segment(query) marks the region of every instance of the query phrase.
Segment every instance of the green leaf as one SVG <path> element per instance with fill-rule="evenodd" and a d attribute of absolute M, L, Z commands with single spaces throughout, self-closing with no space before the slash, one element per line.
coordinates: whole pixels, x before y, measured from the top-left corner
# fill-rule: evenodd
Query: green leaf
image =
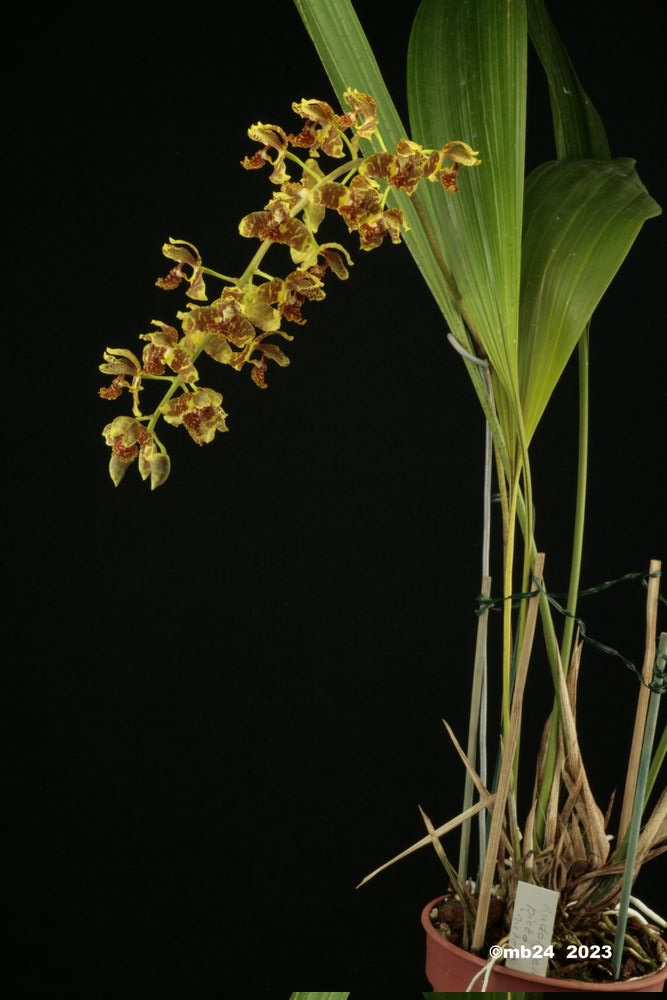
<path fill-rule="evenodd" d="M 527 180 L 522 275 L 520 367 L 521 396 L 526 432 L 530 439 L 570 355 L 599 301 L 629 250 L 645 220 L 660 213 L 660 208 L 648 194 L 635 171 L 633 159 L 618 159 L 613 161 L 571 160 L 546 163 L 536 169 Z"/>
<path fill-rule="evenodd" d="M 543 66 L 548 84 L 556 147 L 557 159 L 588 158 L 600 160 L 611 158 L 607 137 L 599 115 L 585 92 L 542 0 L 528 0 L 528 21 L 529 35 Z"/>
<path fill-rule="evenodd" d="M 514 0 L 487 0 L 483 3 L 443 2 L 439 0 L 422 0 L 413 26 L 408 53 L 408 100 L 414 140 L 436 149 L 446 140 L 462 139 L 479 151 L 483 165 L 460 175 L 459 194 L 452 197 L 438 190 L 437 225 L 445 237 L 445 256 L 480 340 L 510 399 L 518 397 L 518 331 L 525 130 L 527 26 L 525 3 Z"/>
<path fill-rule="evenodd" d="M 388 91 L 372 50 L 350 0 L 295 0 L 296 7 L 315 46 L 332 85 L 341 104 L 344 91 L 351 87 L 371 95 L 377 101 L 379 128 L 384 142 L 391 151 L 400 139 L 409 136 Z M 430 226 L 428 212 L 419 193 L 412 199 L 393 192 L 391 196 L 404 213 L 409 230 L 404 237 L 406 244 L 452 330 L 465 340 L 465 334 L 456 302 L 457 294 L 443 265 L 441 236 Z M 375 138 L 363 143 L 369 151 L 382 149 L 379 141 Z"/>
<path fill-rule="evenodd" d="M 341 101 L 345 89 L 350 86 L 372 95 L 378 103 L 378 117 L 383 138 L 389 149 L 408 133 L 390 97 L 374 56 L 350 0 L 295 0 L 296 7 L 315 46 L 334 89 Z M 410 229 L 404 238 L 407 246 L 456 339 L 471 352 L 473 347 L 461 315 L 461 297 L 447 265 L 446 254 L 449 237 L 443 226 L 443 201 L 448 195 L 436 185 L 422 184 L 411 200 L 399 193 L 391 195 L 404 213 Z M 509 456 L 495 410 L 490 407 L 486 385 L 478 367 L 466 361 L 466 366 L 483 409 L 491 425 L 503 466 L 509 475 L 510 463 Z M 438 146 L 453 136 L 439 134 Z M 368 147 L 378 150 L 378 143 L 374 140 Z M 502 397 L 502 386 L 498 386 L 496 397 Z"/>

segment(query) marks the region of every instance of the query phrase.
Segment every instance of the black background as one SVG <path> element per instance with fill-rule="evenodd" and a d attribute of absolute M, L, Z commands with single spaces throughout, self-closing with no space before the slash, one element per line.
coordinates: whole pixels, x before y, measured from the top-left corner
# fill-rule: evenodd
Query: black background
<path fill-rule="evenodd" d="M 350 282 L 332 284 L 289 349 L 292 365 L 271 370 L 264 394 L 244 375 L 211 367 L 207 381 L 223 391 L 231 432 L 199 450 L 180 429 L 164 431 L 174 466 L 168 484 L 152 495 L 132 468 L 118 491 L 110 483 L 101 429 L 123 406 L 98 399 L 100 354 L 106 345 L 135 348 L 154 315 L 169 323 L 185 299 L 153 287 L 165 267 L 159 248 L 168 235 L 193 241 L 211 266 L 239 274 L 253 249 L 235 233 L 239 218 L 268 201 L 269 182 L 237 165 L 254 147 L 244 132 L 256 120 L 294 126 L 291 100 L 334 97 L 294 8 L 288 2 L 182 8 L 113 6 L 82 18 L 63 8 L 29 24 L 17 20 L 11 42 L 15 68 L 7 96 L 17 163 L 7 198 L 18 219 L 17 239 L 6 248 L 5 399 L 17 395 L 9 413 L 7 546 L 11 560 L 6 696 L 11 720 L 6 766 L 11 847 L 6 856 L 13 935 L 7 963 L 11 984 L 20 991 L 107 992 L 129 988 L 206 992 L 267 988 L 277 997 L 306 984 L 380 991 L 425 988 L 419 911 L 446 883 L 433 852 L 422 851 L 356 892 L 363 874 L 423 835 L 417 802 L 439 823 L 458 812 L 463 776 L 440 719 L 464 736 L 480 568 L 482 420 L 463 366 L 446 343 L 441 319 L 404 247 L 355 256 Z M 584 586 L 646 567 L 664 540 L 664 371 L 661 219 L 649 221 L 595 317 L 591 353 L 591 478 Z M 664 202 L 658 78 L 659 7 L 648 2 L 599 21 L 599 5 L 554 4 L 556 20 L 584 84 L 607 126 L 613 154 L 635 156 L 648 191 Z M 552 589 L 566 588 L 576 440 L 576 368 L 567 372 L 534 444 L 537 528 Z M 620 662 L 586 650 L 581 687 L 582 742 L 594 790 L 604 805 L 622 775 L 638 686 Z M 644 590 L 636 583 L 618 586 L 581 607 L 592 634 L 642 660 Z M 416 2 L 378 14 L 375 3 L 357 7 L 399 107 L 404 109 L 404 51 Z M 532 60 L 528 167 L 553 156 L 546 98 Z M 529 785 L 529 751 L 551 703 L 541 648 L 529 682 L 523 768 Z M 658 907 L 657 865 L 639 880 L 645 900 Z"/>

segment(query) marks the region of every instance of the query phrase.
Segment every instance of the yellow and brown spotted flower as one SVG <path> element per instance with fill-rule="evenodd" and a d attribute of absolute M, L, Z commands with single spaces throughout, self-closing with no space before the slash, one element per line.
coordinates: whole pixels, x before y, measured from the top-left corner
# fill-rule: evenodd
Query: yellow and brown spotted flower
<path fill-rule="evenodd" d="M 227 432 L 225 420 L 227 415 L 221 406 L 223 396 L 214 390 L 202 387 L 191 393 L 186 392 L 168 401 L 162 409 L 162 414 L 166 422 L 174 426 L 184 426 L 193 440 L 200 445 L 212 442 L 216 432 Z"/>
<path fill-rule="evenodd" d="M 272 360 L 280 366 L 284 367 L 290 364 L 290 360 L 278 345 L 272 342 L 267 342 L 266 338 L 271 334 L 265 333 L 258 336 L 247 352 L 242 362 L 251 364 L 251 378 L 259 388 L 267 388 L 266 379 L 267 365 L 268 360 Z M 276 331 L 277 335 L 287 340 L 294 339 L 282 331 Z"/>
<path fill-rule="evenodd" d="M 138 385 L 137 380 L 141 373 L 141 365 L 135 354 L 127 349 L 117 348 L 107 348 L 103 354 L 105 363 L 99 366 L 101 373 L 113 375 L 113 379 L 109 386 L 100 388 L 99 395 L 103 398 L 111 400 L 119 397 L 124 389 L 138 391 Z M 128 382 L 126 376 L 132 376 L 132 381 Z"/>
<path fill-rule="evenodd" d="M 401 240 L 401 232 L 405 227 L 404 217 L 399 209 L 393 208 L 384 211 L 376 217 L 363 222 L 359 228 L 360 247 L 364 250 L 371 250 L 382 244 L 385 235 L 389 237 L 394 244 L 399 244 Z"/>
<path fill-rule="evenodd" d="M 339 280 L 345 280 L 349 278 L 349 272 L 348 267 L 353 265 L 352 259 L 348 251 L 340 243 L 324 243 L 319 246 L 318 259 L 322 257 L 322 264 L 319 265 L 323 275 L 329 268 Z"/>
<path fill-rule="evenodd" d="M 261 240 L 268 240 L 289 246 L 293 261 L 300 263 L 315 252 L 312 234 L 301 220 L 292 215 L 291 199 L 280 192 L 269 202 L 264 211 L 253 212 L 243 218 L 239 225 L 239 233 L 245 237 L 255 237 Z"/>
<path fill-rule="evenodd" d="M 291 272 L 281 281 L 275 294 L 279 312 L 286 320 L 299 324 L 305 324 L 306 320 L 301 313 L 301 309 L 305 301 L 320 301 L 325 298 L 323 283 L 316 267 L 300 268 Z"/>
<path fill-rule="evenodd" d="M 143 352 L 144 371 L 151 374 L 161 374 L 166 365 L 186 382 L 191 384 L 196 382 L 199 377 L 198 373 L 183 345 L 179 340 L 179 336 L 176 329 L 158 320 L 152 320 L 153 324 L 160 329 L 141 335 L 139 339 L 149 341 L 149 345 Z"/>
<path fill-rule="evenodd" d="M 442 157 L 438 151 L 424 151 L 420 145 L 407 139 L 401 139 L 397 145 L 395 153 L 379 152 L 366 158 L 360 168 L 360 172 L 366 176 L 383 178 L 392 186 L 412 196 L 422 178 L 432 179 L 440 165 Z"/>
<path fill-rule="evenodd" d="M 131 350 L 120 348 L 107 348 L 103 354 L 105 363 L 99 366 L 101 372 L 107 374 L 120 375 L 118 374 L 138 375 L 141 370 L 141 365 L 135 354 Z"/>
<path fill-rule="evenodd" d="M 355 123 L 355 112 L 340 116 L 336 114 L 329 104 L 323 101 L 312 99 L 303 99 L 299 102 L 293 102 L 292 107 L 296 114 L 305 119 L 305 124 L 300 133 L 287 135 L 289 141 L 293 146 L 309 148 L 312 156 L 317 156 L 319 150 L 334 158 L 340 158 L 345 155 L 342 134 Z"/>
<path fill-rule="evenodd" d="M 440 181 L 445 189 L 450 193 L 458 193 L 457 179 L 459 164 L 454 162 L 450 167 L 442 172 L 439 177 Z"/>
<path fill-rule="evenodd" d="M 281 191 L 291 211 L 296 209 L 298 204 L 303 206 L 303 221 L 311 233 L 316 233 L 325 216 L 325 209 L 311 194 L 312 190 L 323 180 L 324 175 L 317 161 L 310 156 L 303 164 L 302 176 L 299 181 L 288 181 L 282 185 Z"/>
<path fill-rule="evenodd" d="M 130 388 L 130 385 L 124 377 L 119 375 L 115 377 L 109 385 L 101 387 L 98 391 L 100 397 L 110 400 L 117 399 L 122 393 L 123 389 Z"/>
<path fill-rule="evenodd" d="M 432 182 L 439 180 L 449 192 L 456 192 L 456 177 L 460 165 L 471 167 L 481 163 L 476 152 L 466 143 L 459 141 L 448 142 L 439 150 L 425 150 L 418 143 L 405 139 L 398 141 L 394 154 L 384 151 L 369 155 L 360 166 L 360 173 L 366 176 L 382 178 L 390 185 L 412 196 L 422 178 Z"/>
<path fill-rule="evenodd" d="M 266 333 L 277 332 L 280 326 L 281 316 L 279 310 L 273 306 L 267 294 L 267 284 L 270 288 L 273 282 L 267 282 L 257 286 L 251 285 L 243 287 L 242 311 L 253 326 Z"/>
<path fill-rule="evenodd" d="M 177 261 L 177 266 L 171 269 L 167 275 L 156 280 L 156 285 L 165 290 L 171 290 L 179 286 L 182 280 L 187 280 L 189 287 L 186 293 L 188 297 L 197 300 L 207 300 L 203 274 L 202 260 L 197 247 L 183 240 L 176 240 L 170 237 L 168 243 L 163 245 L 162 252 L 169 259 Z"/>
<path fill-rule="evenodd" d="M 273 168 L 269 179 L 274 183 L 280 185 L 288 181 L 289 177 L 285 167 L 285 156 L 288 146 L 286 133 L 280 126 L 258 122 L 248 128 L 248 136 L 252 139 L 261 143 L 263 147 L 251 157 L 246 157 L 240 162 L 245 169 L 258 169 L 268 162 Z"/>
<path fill-rule="evenodd" d="M 380 245 L 387 234 L 395 244 L 401 241 L 401 230 L 405 225 L 402 212 L 395 208 L 384 210 L 382 204 L 382 194 L 379 186 L 373 178 L 359 174 L 347 185 L 336 182 L 329 182 L 321 185 L 317 195 L 325 206 L 334 210 L 343 218 L 349 230 L 358 232 L 361 249 L 370 250 Z"/>
<path fill-rule="evenodd" d="M 138 465 L 141 476 L 145 481 L 150 475 L 152 491 L 163 484 L 169 475 L 170 463 L 168 455 L 158 449 L 152 435 L 137 419 L 120 415 L 104 428 L 103 433 L 106 442 L 111 448 L 111 457 L 109 465 L 109 472 L 115 486 L 119 485 L 130 465 L 139 457 Z"/>
<path fill-rule="evenodd" d="M 443 159 L 448 159 L 452 161 L 451 165 L 441 171 L 439 180 L 448 192 L 454 193 L 458 192 L 457 181 L 458 170 L 461 165 L 468 167 L 480 165 L 481 161 L 478 157 L 478 151 L 474 151 L 469 145 L 461 141 L 457 140 L 446 143 L 440 151 Z"/>
<path fill-rule="evenodd" d="M 468 167 L 480 165 L 482 161 L 478 157 L 480 151 L 475 151 L 467 144 L 459 140 L 456 140 L 445 143 L 441 151 L 444 157 L 448 157 L 455 162 Z"/>
<path fill-rule="evenodd" d="M 203 347 L 206 353 L 221 363 L 229 363 L 233 353 L 232 346 L 242 348 L 251 343 L 255 336 L 255 328 L 243 311 L 245 291 L 235 286 L 224 289 L 220 297 L 207 306 L 197 307 L 189 306 L 188 312 L 178 312 L 185 335 L 184 341 L 194 351 Z"/>
<path fill-rule="evenodd" d="M 347 105 L 351 108 L 354 115 L 361 118 L 361 122 L 355 120 L 352 124 L 359 138 L 370 139 L 377 130 L 377 103 L 371 96 L 350 87 L 344 92 L 343 97 Z"/>
<path fill-rule="evenodd" d="M 323 279 L 329 268 L 342 281 L 350 275 L 346 265 L 352 265 L 352 261 L 346 249 L 337 243 L 326 243 L 319 246 L 317 262 L 307 267 L 302 266 L 291 272 L 284 279 L 273 278 L 256 286 L 252 286 L 248 291 L 255 309 L 260 302 L 277 307 L 271 310 L 271 324 L 254 323 L 263 330 L 277 332 L 280 318 L 302 325 L 307 322 L 300 311 L 306 301 L 322 301 L 326 296 Z M 245 311 L 247 315 L 251 315 L 246 300 Z"/>

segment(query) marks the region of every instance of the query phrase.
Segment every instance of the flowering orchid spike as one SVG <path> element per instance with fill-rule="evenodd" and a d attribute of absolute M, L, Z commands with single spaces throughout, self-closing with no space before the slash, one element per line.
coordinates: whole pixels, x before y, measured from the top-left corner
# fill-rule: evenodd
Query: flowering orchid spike
<path fill-rule="evenodd" d="M 338 242 L 321 242 L 317 234 L 329 210 L 341 216 L 349 231 L 357 234 L 361 250 L 375 249 L 386 237 L 398 244 L 406 227 L 400 207 L 384 207 L 390 188 L 410 197 L 421 181 L 438 182 L 454 193 L 459 166 L 478 166 L 477 152 L 460 140 L 445 143 L 439 150 L 428 150 L 404 138 L 393 151 L 361 155 L 360 142 L 378 134 L 377 104 L 371 96 L 350 88 L 343 94 L 348 110 L 338 115 L 325 101 L 304 98 L 292 106 L 302 123 L 299 132 L 289 134 L 281 126 L 259 122 L 250 127 L 247 134 L 260 147 L 240 162 L 247 171 L 267 167 L 274 192 L 262 209 L 248 214 L 239 223 L 239 234 L 260 243 L 243 275 L 234 279 L 205 267 L 197 247 L 185 240 L 169 238 L 162 252 L 175 266 L 155 283 L 166 291 L 184 286 L 189 302 L 175 315 L 181 327 L 153 319 L 153 329 L 139 337 L 146 342 L 140 357 L 125 348 L 107 348 L 100 370 L 113 380 L 98 391 L 104 399 L 117 400 L 127 390 L 132 400 L 132 416 L 118 416 L 104 428 L 103 435 L 112 452 L 108 470 L 116 486 L 136 459 L 140 475 L 155 489 L 167 480 L 171 461 L 155 430 L 160 419 L 170 426 L 184 428 L 197 445 L 207 444 L 228 430 L 222 395 L 216 389 L 200 386 L 198 359 L 215 361 L 238 372 L 248 367 L 253 384 L 265 390 L 270 361 L 282 368 L 290 362 L 278 340 L 294 340 L 282 327 L 286 323 L 305 325 L 305 304 L 324 300 L 327 272 L 345 281 L 353 262 L 348 250 Z M 262 271 L 264 256 L 275 249 L 291 259 L 283 277 Z M 146 390 L 162 382 L 164 394 L 151 413 L 141 411 Z M 219 295 L 208 297 L 204 274 L 223 281 Z M 334 161 L 327 169 L 326 157 Z"/>

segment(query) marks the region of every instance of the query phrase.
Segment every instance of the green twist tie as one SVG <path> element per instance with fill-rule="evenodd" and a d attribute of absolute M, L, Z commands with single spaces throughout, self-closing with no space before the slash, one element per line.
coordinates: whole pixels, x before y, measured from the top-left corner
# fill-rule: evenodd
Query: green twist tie
<path fill-rule="evenodd" d="M 636 675 L 640 683 L 646 686 L 651 690 L 661 695 L 667 692 L 667 664 L 662 657 L 656 657 L 653 680 L 650 684 L 645 681 L 634 663 L 612 647 L 602 643 L 588 635 L 585 623 L 580 617 L 564 608 L 555 598 L 568 596 L 564 594 L 551 595 L 543 587 L 540 582 L 533 577 L 533 582 L 537 589 L 530 592 L 516 593 L 503 598 L 478 598 L 476 614 L 479 616 L 488 610 L 492 610 L 507 600 L 512 601 L 512 607 L 518 607 L 520 601 L 534 597 L 538 591 L 544 595 L 549 603 L 562 615 L 573 619 L 577 625 L 582 639 L 589 645 L 606 654 L 620 659 L 624 666 Z M 661 571 L 653 573 L 633 572 L 579 592 L 578 597 L 589 596 L 607 589 L 619 583 L 640 578 L 645 588 L 649 578 L 661 576 Z M 667 605 L 665 598 L 661 594 L 659 598 L 661 603 Z"/>

